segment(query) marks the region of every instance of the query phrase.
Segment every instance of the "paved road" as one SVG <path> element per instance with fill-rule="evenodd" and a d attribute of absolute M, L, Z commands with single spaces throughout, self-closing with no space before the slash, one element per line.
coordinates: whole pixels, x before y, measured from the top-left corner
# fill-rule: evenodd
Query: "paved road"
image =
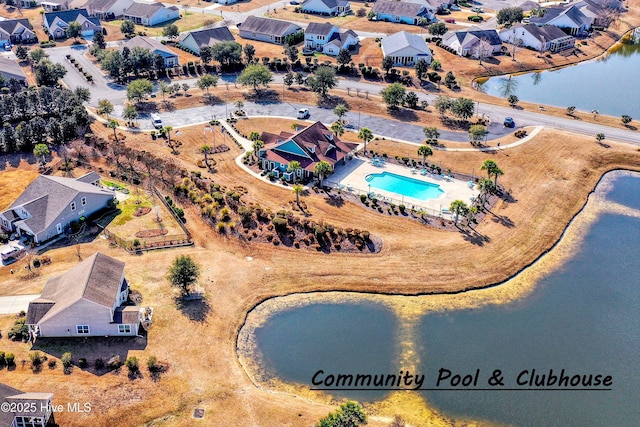
<path fill-rule="evenodd" d="M 18 313 L 23 310 L 26 311 L 29 303 L 35 299 L 40 297 L 40 294 L 35 294 L 33 295 L 24 295 L 6 296 L 0 297 L 0 314 L 11 314 Z"/>

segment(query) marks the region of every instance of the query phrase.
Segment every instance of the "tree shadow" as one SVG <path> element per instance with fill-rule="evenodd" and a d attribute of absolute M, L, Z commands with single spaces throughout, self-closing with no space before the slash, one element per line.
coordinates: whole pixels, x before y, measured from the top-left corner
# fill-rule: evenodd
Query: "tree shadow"
<path fill-rule="evenodd" d="M 332 109 L 336 107 L 337 105 L 341 104 L 350 109 L 349 101 L 340 96 L 334 95 L 326 95 L 328 96 L 318 98 L 317 105 L 322 108 Z"/>
<path fill-rule="evenodd" d="M 597 142 L 598 145 L 604 148 L 610 148 L 612 147 L 608 144 L 601 142 Z"/>
<path fill-rule="evenodd" d="M 483 235 L 476 231 L 475 229 L 470 228 L 468 229 L 460 229 L 460 233 L 463 235 L 463 239 L 468 242 L 472 244 L 477 246 L 482 247 L 487 243 L 491 243 L 491 239 L 489 236 Z"/>
<path fill-rule="evenodd" d="M 492 216 L 491 220 L 495 223 L 497 223 L 504 226 L 508 228 L 512 228 L 516 225 L 515 224 L 509 217 L 505 216 L 497 215 L 490 211 L 488 213 Z"/>
<path fill-rule="evenodd" d="M 191 320 L 200 323 L 205 322 L 207 317 L 211 310 L 211 307 L 206 298 L 202 297 L 202 299 L 185 299 L 181 297 L 177 297 L 175 300 L 178 310 L 185 316 Z"/>
<path fill-rule="evenodd" d="M 396 110 L 389 110 L 390 115 L 395 119 L 406 122 L 414 122 L 418 121 L 418 117 L 415 111 L 403 108 Z"/>
<path fill-rule="evenodd" d="M 176 108 L 175 103 L 170 100 L 166 99 L 167 100 L 162 101 L 164 108 L 167 112 L 172 112 L 176 110 Z"/>
<path fill-rule="evenodd" d="M 336 207 L 342 207 L 345 203 L 344 198 L 340 195 L 327 195 L 324 200 L 328 205 Z"/>

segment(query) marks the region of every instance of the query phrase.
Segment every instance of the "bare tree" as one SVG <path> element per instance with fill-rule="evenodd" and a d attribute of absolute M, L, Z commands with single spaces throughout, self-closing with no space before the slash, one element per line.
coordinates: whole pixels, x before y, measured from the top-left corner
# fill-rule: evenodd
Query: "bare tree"
<path fill-rule="evenodd" d="M 474 57 L 479 60 L 479 65 L 482 65 L 482 60 L 492 55 L 492 47 L 490 43 L 486 38 L 481 38 L 478 42 L 474 47 L 472 52 Z"/>

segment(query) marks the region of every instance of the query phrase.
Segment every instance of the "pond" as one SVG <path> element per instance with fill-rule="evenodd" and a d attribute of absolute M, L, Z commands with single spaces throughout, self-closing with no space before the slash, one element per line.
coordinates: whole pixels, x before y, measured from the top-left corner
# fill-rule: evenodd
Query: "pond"
<path fill-rule="evenodd" d="M 575 106 L 577 110 L 584 111 L 598 110 L 599 113 L 619 117 L 626 114 L 634 118 L 640 118 L 640 83 L 637 72 L 640 68 L 640 44 L 621 44 L 610 53 L 601 58 L 552 71 L 535 72 L 513 76 L 492 77 L 480 85 L 481 90 L 490 95 L 506 98 L 513 94 L 523 101 L 562 107 Z"/>
<path fill-rule="evenodd" d="M 429 404 L 453 418 L 474 419 L 520 426 L 558 425 L 623 426 L 640 425 L 640 413 L 637 398 L 640 394 L 640 287 L 638 244 L 640 240 L 640 217 L 606 213 L 599 217 L 585 233 L 585 239 L 568 262 L 539 281 L 530 297 L 516 303 L 473 310 L 462 310 L 423 316 L 418 322 L 412 339 L 420 356 L 417 370 L 427 378 L 420 392 Z M 399 321 L 391 311 L 381 305 L 367 301 L 360 303 L 315 303 L 278 312 L 255 330 L 256 344 L 264 359 L 260 362 L 269 374 L 288 382 L 329 389 L 331 394 L 361 401 L 376 401 L 385 397 L 389 390 L 335 390 L 336 385 L 322 383 L 330 374 L 346 373 L 397 374 L 400 343 Z M 432 390 L 440 368 L 445 368 L 454 373 L 471 374 L 478 368 L 485 379 L 496 369 L 502 370 L 506 388 L 514 387 L 517 375 L 524 371 L 560 375 L 564 368 L 566 375 L 602 374 L 612 376 L 611 390 L 590 391 L 530 390 Z M 640 174 L 624 173 L 614 179 L 605 199 L 634 208 L 639 208 Z M 321 384 L 311 382 L 320 369 L 324 372 L 315 377 Z"/>

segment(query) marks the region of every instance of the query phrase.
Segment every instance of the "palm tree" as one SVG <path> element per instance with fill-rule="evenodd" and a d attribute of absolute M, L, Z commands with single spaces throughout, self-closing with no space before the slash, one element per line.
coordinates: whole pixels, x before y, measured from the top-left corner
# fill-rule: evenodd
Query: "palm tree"
<path fill-rule="evenodd" d="M 472 206 L 467 209 L 466 216 L 467 221 L 466 226 L 469 226 L 472 220 L 473 221 L 474 220 L 478 211 L 478 209 L 476 206 Z"/>
<path fill-rule="evenodd" d="M 463 215 L 467 212 L 468 208 L 468 207 L 464 201 L 460 200 L 454 200 L 450 205 L 450 209 L 455 215 L 454 221 L 455 225 L 457 225 L 459 216 Z"/>
<path fill-rule="evenodd" d="M 480 191 L 480 195 L 483 208 L 488 198 L 488 195 L 494 193 L 496 188 L 494 183 L 491 179 L 487 178 L 482 178 L 478 184 L 478 188 Z"/>
<path fill-rule="evenodd" d="M 110 119 L 107 125 L 107 127 L 113 129 L 114 133 L 114 139 L 117 143 L 118 142 L 117 131 L 116 133 L 119 124 L 118 124 L 117 120 L 111 119 Z"/>
<path fill-rule="evenodd" d="M 259 156 L 259 150 L 264 147 L 264 143 L 262 140 L 258 139 L 254 140 L 252 145 L 254 154 L 256 157 L 257 159 Z"/>
<path fill-rule="evenodd" d="M 293 186 L 292 191 L 296 196 L 296 203 L 299 207 L 300 205 L 300 195 L 303 191 L 304 189 L 305 188 L 301 185 L 298 184 Z"/>
<path fill-rule="evenodd" d="M 204 155 L 205 164 L 208 164 L 208 155 L 211 151 L 211 146 L 204 144 L 200 149 L 200 150 Z"/>
<path fill-rule="evenodd" d="M 426 166 L 426 158 L 427 156 L 431 156 L 433 153 L 432 149 L 428 146 L 424 145 L 418 148 L 418 155 L 422 155 L 423 157 L 423 166 Z"/>
<path fill-rule="evenodd" d="M 495 177 L 494 184 L 497 188 L 497 182 L 498 176 L 503 174 L 504 173 L 493 160 L 489 159 L 485 160 L 481 168 L 482 170 L 486 170 L 490 179 L 492 175 Z"/>
<path fill-rule="evenodd" d="M 361 128 L 358 134 L 358 138 L 363 139 L 364 143 L 364 152 L 366 156 L 367 150 L 367 143 L 373 139 L 373 135 L 372 131 L 368 128 L 366 127 L 362 127 L 364 128 Z"/>
<path fill-rule="evenodd" d="M 349 110 L 348 109 L 344 104 L 339 104 L 333 109 L 334 114 L 338 117 L 338 123 L 342 124 L 343 120 L 343 118 Z"/>
<path fill-rule="evenodd" d="M 295 161 L 291 161 L 288 166 L 288 172 L 293 172 L 294 174 L 294 182 L 298 181 L 297 180 L 297 171 L 301 169 L 301 165 L 300 162 L 293 160 Z"/>
<path fill-rule="evenodd" d="M 172 126 L 165 126 L 162 130 L 167 134 L 168 144 L 171 145 L 171 141 L 170 134 L 173 129 Z"/>
<path fill-rule="evenodd" d="M 338 120 L 331 125 L 331 129 L 333 133 L 337 136 L 341 136 L 344 134 L 345 130 L 344 126 Z"/>
<path fill-rule="evenodd" d="M 327 176 L 331 173 L 333 169 L 330 163 L 329 163 L 325 161 L 319 161 L 314 168 L 314 172 L 318 175 L 319 180 L 319 184 L 322 186 L 323 181 L 326 176 Z"/>
<path fill-rule="evenodd" d="M 42 158 L 42 164 L 46 164 L 46 160 L 45 156 L 49 154 L 50 152 L 47 145 L 42 143 L 40 144 L 36 144 L 34 148 L 33 152 L 36 157 L 41 156 Z"/>

